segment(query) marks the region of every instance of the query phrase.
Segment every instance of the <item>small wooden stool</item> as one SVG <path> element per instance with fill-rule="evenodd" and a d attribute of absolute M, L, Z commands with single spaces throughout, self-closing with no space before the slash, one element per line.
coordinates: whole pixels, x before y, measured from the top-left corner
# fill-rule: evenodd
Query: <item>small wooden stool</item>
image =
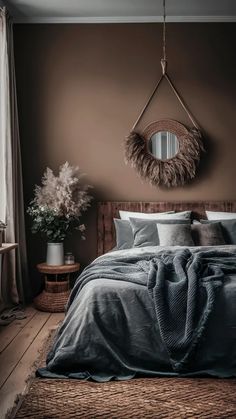
<path fill-rule="evenodd" d="M 79 263 L 68 265 L 62 265 L 56 266 L 48 265 L 45 263 L 37 264 L 37 268 L 40 273 L 44 274 L 45 280 L 45 289 L 34 300 L 34 304 L 36 308 L 42 311 L 51 312 L 64 312 L 66 303 L 67 303 L 70 292 L 70 274 L 79 271 L 80 267 Z M 49 280 L 48 278 L 49 274 L 55 276 L 55 280 Z"/>

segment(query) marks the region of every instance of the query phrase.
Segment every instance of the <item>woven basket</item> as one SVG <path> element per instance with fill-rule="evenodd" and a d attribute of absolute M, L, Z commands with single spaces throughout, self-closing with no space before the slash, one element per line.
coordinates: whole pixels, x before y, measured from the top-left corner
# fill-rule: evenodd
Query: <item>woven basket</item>
<path fill-rule="evenodd" d="M 36 308 L 42 311 L 51 312 L 64 312 L 66 304 L 68 300 L 70 292 L 69 287 L 69 281 L 61 281 L 55 282 L 45 280 L 45 290 L 34 299 L 34 304 Z"/>
<path fill-rule="evenodd" d="M 36 308 L 42 311 L 51 312 L 63 312 L 65 311 L 65 307 L 69 297 L 70 291 L 63 292 L 57 293 L 51 293 L 44 291 L 34 299 L 34 304 Z"/>
<path fill-rule="evenodd" d="M 69 281 L 60 281 L 54 282 L 56 281 L 51 281 L 45 280 L 45 291 L 49 293 L 60 293 L 65 292 L 69 290 Z"/>

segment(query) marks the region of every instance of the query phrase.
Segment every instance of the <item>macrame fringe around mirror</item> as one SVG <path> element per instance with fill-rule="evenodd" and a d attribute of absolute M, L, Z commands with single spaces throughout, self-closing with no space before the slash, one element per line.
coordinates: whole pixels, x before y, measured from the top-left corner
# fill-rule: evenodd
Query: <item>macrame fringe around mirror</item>
<path fill-rule="evenodd" d="M 133 168 L 137 171 L 141 178 L 147 181 L 154 186 L 161 186 L 172 187 L 181 186 L 185 184 L 195 177 L 198 164 L 200 160 L 201 154 L 204 150 L 201 131 L 195 119 L 180 95 L 167 72 L 166 39 L 166 17 L 165 0 L 163 0 L 163 57 L 161 60 L 162 73 L 154 89 L 134 124 L 130 133 L 125 140 L 125 159 L 126 163 L 130 163 Z M 150 152 L 147 144 L 151 137 L 144 134 L 150 131 L 147 126 L 141 136 L 136 130 L 136 128 L 161 84 L 165 79 L 193 125 L 189 130 L 177 121 L 167 119 L 162 121 L 158 121 L 159 126 L 163 125 L 168 126 L 169 121 L 170 132 L 177 136 L 179 143 L 179 149 L 177 154 L 173 157 L 165 160 L 154 157 Z M 182 130 L 177 129 L 178 125 L 182 125 Z"/>

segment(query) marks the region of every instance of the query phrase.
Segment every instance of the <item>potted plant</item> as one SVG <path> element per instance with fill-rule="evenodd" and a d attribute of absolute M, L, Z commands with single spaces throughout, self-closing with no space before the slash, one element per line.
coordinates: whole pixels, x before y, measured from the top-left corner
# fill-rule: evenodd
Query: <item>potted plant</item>
<path fill-rule="evenodd" d="M 85 225 L 81 223 L 80 219 L 81 215 L 89 206 L 92 198 L 88 192 L 89 186 L 80 181 L 85 176 L 80 172 L 79 167 L 70 166 L 67 162 L 60 167 L 58 176 L 55 176 L 51 169 L 47 168 L 42 178 L 42 186 L 35 185 L 35 195 L 27 210 L 33 221 L 32 230 L 33 233 L 40 233 L 47 238 L 47 254 L 46 263 L 49 265 L 62 265 L 64 262 L 64 256 L 63 243 L 66 236 L 72 229 L 76 229 L 80 231 L 82 239 L 85 239 Z"/>
<path fill-rule="evenodd" d="M 2 247 L 2 244 L 3 232 L 7 226 L 4 222 L 0 220 L 0 247 Z"/>

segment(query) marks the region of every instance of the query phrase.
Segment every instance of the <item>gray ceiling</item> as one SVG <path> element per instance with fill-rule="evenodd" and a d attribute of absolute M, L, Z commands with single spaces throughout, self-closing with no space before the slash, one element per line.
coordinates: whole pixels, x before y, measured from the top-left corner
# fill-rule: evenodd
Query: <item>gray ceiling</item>
<path fill-rule="evenodd" d="M 160 21 L 162 17 L 162 0 L 0 0 L 0 2 L 6 5 L 17 21 L 26 22 L 80 22 L 84 23 L 101 22 L 151 22 Z M 166 0 L 167 20 L 172 21 L 236 21 L 236 0 Z"/>

